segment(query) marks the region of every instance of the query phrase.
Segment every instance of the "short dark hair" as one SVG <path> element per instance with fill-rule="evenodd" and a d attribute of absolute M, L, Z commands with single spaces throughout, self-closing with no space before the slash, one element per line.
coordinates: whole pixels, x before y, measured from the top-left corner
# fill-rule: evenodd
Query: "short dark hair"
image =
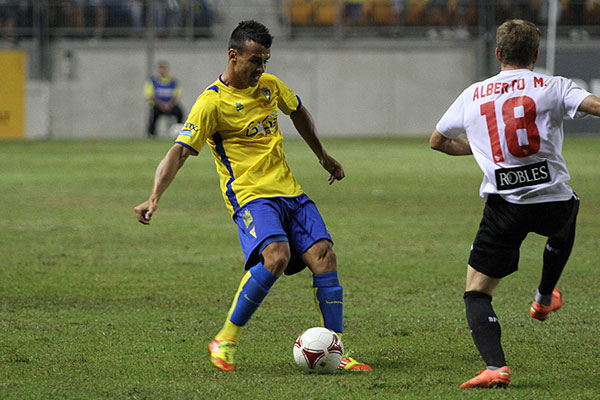
<path fill-rule="evenodd" d="M 496 35 L 496 42 L 499 53 L 501 63 L 508 65 L 522 67 L 528 66 L 534 62 L 539 47 L 540 39 L 540 30 L 535 24 L 521 19 L 508 20 L 498 27 Z"/>
<path fill-rule="evenodd" d="M 265 26 L 259 22 L 252 20 L 240 21 L 232 33 L 229 42 L 229 48 L 241 51 L 245 49 L 246 42 L 250 40 L 260 44 L 261 45 L 266 48 L 270 48 L 272 43 L 273 37 Z"/>

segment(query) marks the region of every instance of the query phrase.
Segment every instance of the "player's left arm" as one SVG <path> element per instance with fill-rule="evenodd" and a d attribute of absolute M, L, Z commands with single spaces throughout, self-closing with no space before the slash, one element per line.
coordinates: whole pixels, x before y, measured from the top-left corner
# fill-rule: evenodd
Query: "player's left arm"
<path fill-rule="evenodd" d="M 588 95 L 583 101 L 578 108 L 578 111 L 586 113 L 591 115 L 600 116 L 600 98 L 593 95 Z"/>
<path fill-rule="evenodd" d="M 329 184 L 331 184 L 336 180 L 344 179 L 345 175 L 342 165 L 332 157 L 328 155 L 321 143 L 317 135 L 315 123 L 311 115 L 304 105 L 297 110 L 289 115 L 296 129 L 315 154 L 319 160 L 324 169 L 330 173 L 328 180 Z"/>
<path fill-rule="evenodd" d="M 468 155 L 473 154 L 469 143 L 465 138 L 461 137 L 454 139 L 450 139 L 443 135 L 436 129 L 432 133 L 430 140 L 430 147 L 435 150 L 451 155 Z"/>

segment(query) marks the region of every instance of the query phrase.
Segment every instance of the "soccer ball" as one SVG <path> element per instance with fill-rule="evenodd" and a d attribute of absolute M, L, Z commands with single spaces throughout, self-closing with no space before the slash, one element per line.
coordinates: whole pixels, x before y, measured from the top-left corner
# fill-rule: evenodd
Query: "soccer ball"
<path fill-rule="evenodd" d="M 307 330 L 298 337 L 294 345 L 293 353 L 296 364 L 305 372 L 323 374 L 333 373 L 338 367 L 342 359 L 344 351 L 342 342 L 339 336 L 332 330 L 322 327 L 315 327 Z"/>

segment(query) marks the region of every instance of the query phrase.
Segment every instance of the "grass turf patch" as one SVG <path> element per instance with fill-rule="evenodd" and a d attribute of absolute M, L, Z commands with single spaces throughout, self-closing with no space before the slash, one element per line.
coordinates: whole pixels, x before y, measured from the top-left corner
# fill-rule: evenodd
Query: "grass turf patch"
<path fill-rule="evenodd" d="M 198 157 L 190 158 L 162 199 L 150 226 L 143 226 L 134 219 L 133 207 L 148 197 L 155 168 L 171 144 L 163 141 L 91 141 L 3 142 L 0 148 L 0 255 L 0 399 L 49 398 L 252 398 L 259 399 L 332 398 L 502 398 L 511 399 L 570 398 L 598 399 L 600 302 L 596 293 L 598 249 L 600 245 L 600 188 L 597 170 L 600 139 L 579 137 L 567 138 L 564 148 L 573 186 L 582 199 L 575 248 L 559 284 L 567 303 L 544 323 L 530 319 L 528 309 L 539 280 L 544 239 L 532 234 L 523 244 L 519 271 L 502 281 L 493 303 L 503 327 L 503 345 L 514 376 L 508 391 L 458 390 L 458 385 L 484 367 L 469 335 L 462 299 L 466 260 L 484 207 L 478 192 L 482 174 L 472 157 L 451 157 L 429 150 L 426 138 L 326 139 L 326 149 L 344 165 L 347 177 L 331 186 L 312 152 L 300 141 L 286 141 L 286 156 L 295 176 L 320 209 L 334 240 L 345 298 L 345 346 L 375 369 L 369 374 L 304 375 L 293 365 L 292 344 L 300 332 L 319 323 L 312 299 L 312 278 L 308 272 L 279 280 L 245 329 L 238 348 L 236 371 L 227 375 L 211 369 L 205 347 L 221 326 L 243 272 L 236 227 L 224 207 L 212 158 L 206 148 Z"/>

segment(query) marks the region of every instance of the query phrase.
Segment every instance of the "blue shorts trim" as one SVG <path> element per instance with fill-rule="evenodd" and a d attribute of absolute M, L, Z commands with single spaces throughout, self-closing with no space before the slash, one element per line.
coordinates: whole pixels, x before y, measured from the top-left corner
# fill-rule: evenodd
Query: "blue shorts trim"
<path fill-rule="evenodd" d="M 243 205 L 233 217 L 237 224 L 241 247 L 246 257 L 245 269 L 249 269 L 261 261 L 261 253 L 268 244 L 277 241 L 285 241 L 289 242 L 292 257 L 285 273 L 289 275 L 300 271 L 306 267 L 300 256 L 319 240 L 324 239 L 333 242 L 322 218 L 315 204 L 306 194 L 293 197 L 276 197 L 255 199 Z"/>
<path fill-rule="evenodd" d="M 287 236 L 283 235 L 275 235 L 277 236 L 272 236 L 264 240 L 260 245 L 258 251 L 259 254 L 262 254 L 263 250 L 270 244 L 274 242 L 289 242 Z"/>

